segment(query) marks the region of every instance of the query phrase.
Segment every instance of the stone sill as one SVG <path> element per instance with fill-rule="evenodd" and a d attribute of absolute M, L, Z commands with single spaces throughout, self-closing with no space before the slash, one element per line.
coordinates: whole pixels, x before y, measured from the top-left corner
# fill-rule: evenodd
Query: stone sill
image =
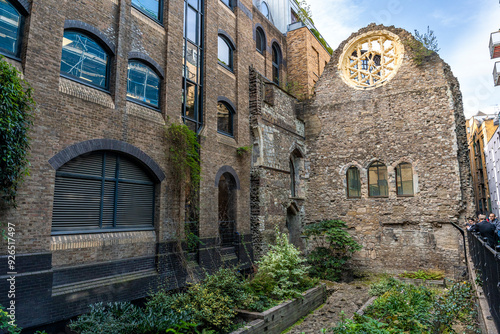
<path fill-rule="evenodd" d="M 261 313 L 241 310 L 238 311 L 238 316 L 247 321 L 251 321 L 247 325 L 230 334 L 261 334 L 265 332 L 267 334 L 278 334 L 287 328 L 291 326 L 301 318 L 324 303 L 326 299 L 326 285 L 322 282 L 320 285 L 309 290 L 303 293 L 301 298 L 290 300 L 265 311 Z"/>

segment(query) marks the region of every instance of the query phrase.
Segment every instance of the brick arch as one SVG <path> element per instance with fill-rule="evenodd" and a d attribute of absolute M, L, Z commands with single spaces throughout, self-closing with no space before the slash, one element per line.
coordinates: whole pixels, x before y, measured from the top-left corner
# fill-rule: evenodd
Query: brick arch
<path fill-rule="evenodd" d="M 30 13 L 30 5 L 28 1 L 26 0 L 9 0 L 8 2 L 12 5 L 23 15 L 29 15 Z"/>
<path fill-rule="evenodd" d="M 236 45 L 234 41 L 228 33 L 221 29 L 218 29 L 218 35 L 222 36 L 229 44 L 233 51 L 236 50 Z"/>
<path fill-rule="evenodd" d="M 103 33 L 99 30 L 93 26 L 84 22 L 76 20 L 66 20 L 64 24 L 64 30 L 75 30 L 83 32 L 92 36 L 93 37 L 98 39 L 108 50 L 110 52 L 115 56 L 115 44 Z"/>
<path fill-rule="evenodd" d="M 145 166 L 146 166 L 155 177 L 158 182 L 164 181 L 165 175 L 160 166 L 150 157 L 140 149 L 132 145 L 122 141 L 110 139 L 95 139 L 77 143 L 67 147 L 55 155 L 47 162 L 56 170 L 69 161 L 79 156 L 93 151 L 106 150 L 124 153 L 133 157 L 140 161 Z"/>
<path fill-rule="evenodd" d="M 164 76 L 164 71 L 162 67 L 153 59 L 145 53 L 139 52 L 133 51 L 135 52 L 129 52 L 128 57 L 129 61 L 132 60 L 140 60 L 147 64 L 148 66 L 152 67 L 155 72 L 163 79 L 165 75 Z"/>
<path fill-rule="evenodd" d="M 215 187 L 217 187 L 219 186 L 219 182 L 222 175 L 227 172 L 228 173 L 232 175 L 235 181 L 236 185 L 236 189 L 240 190 L 240 182 L 238 176 L 236 172 L 231 166 L 225 165 L 218 170 L 218 171 L 215 178 Z"/>
<path fill-rule="evenodd" d="M 237 110 L 235 105 L 233 104 L 231 100 L 223 96 L 218 96 L 217 101 L 218 102 L 222 102 L 228 105 L 232 108 L 233 113 L 236 113 Z"/>

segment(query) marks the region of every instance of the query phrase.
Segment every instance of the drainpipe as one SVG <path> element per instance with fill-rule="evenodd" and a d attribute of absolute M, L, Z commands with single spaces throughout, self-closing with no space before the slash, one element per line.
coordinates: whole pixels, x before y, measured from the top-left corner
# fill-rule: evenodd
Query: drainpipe
<path fill-rule="evenodd" d="M 451 225 L 455 227 L 462 235 L 463 239 L 464 255 L 465 255 L 466 267 L 467 274 L 469 274 L 468 266 L 468 262 L 466 246 L 465 233 L 463 229 L 461 228 L 456 224 L 452 222 L 451 221 Z"/>

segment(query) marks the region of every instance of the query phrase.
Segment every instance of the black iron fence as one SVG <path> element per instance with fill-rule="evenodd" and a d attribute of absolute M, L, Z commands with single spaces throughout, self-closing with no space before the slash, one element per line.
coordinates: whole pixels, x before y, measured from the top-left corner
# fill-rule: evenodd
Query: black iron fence
<path fill-rule="evenodd" d="M 477 274 L 480 277 L 485 296 L 488 302 L 491 314 L 497 328 L 500 328 L 500 285 L 499 281 L 500 275 L 500 247 L 497 246 L 495 250 L 490 246 L 485 238 L 483 238 L 478 234 L 468 231 L 468 238 L 469 252 Z"/>

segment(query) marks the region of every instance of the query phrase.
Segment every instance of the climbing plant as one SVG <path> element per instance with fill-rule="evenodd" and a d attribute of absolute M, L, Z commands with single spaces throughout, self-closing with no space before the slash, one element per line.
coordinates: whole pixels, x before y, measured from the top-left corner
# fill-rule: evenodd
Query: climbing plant
<path fill-rule="evenodd" d="M 170 161 L 173 174 L 179 185 L 190 183 L 191 188 L 197 188 L 200 181 L 200 172 L 199 143 L 196 133 L 191 130 L 184 124 L 178 124 L 172 123 L 167 129 L 166 127 L 165 135 L 170 145 L 168 157 Z"/>
<path fill-rule="evenodd" d="M 28 159 L 28 153 L 30 146 L 30 139 L 28 136 L 28 131 L 33 121 L 33 117 L 32 113 L 35 107 L 35 103 L 32 97 L 32 89 L 28 83 L 22 78 L 20 72 L 7 62 L 0 55 L 0 195 L 3 202 L 8 205 L 16 205 L 15 200 L 18 187 L 22 183 L 24 176 L 28 175 L 29 160 Z"/>

